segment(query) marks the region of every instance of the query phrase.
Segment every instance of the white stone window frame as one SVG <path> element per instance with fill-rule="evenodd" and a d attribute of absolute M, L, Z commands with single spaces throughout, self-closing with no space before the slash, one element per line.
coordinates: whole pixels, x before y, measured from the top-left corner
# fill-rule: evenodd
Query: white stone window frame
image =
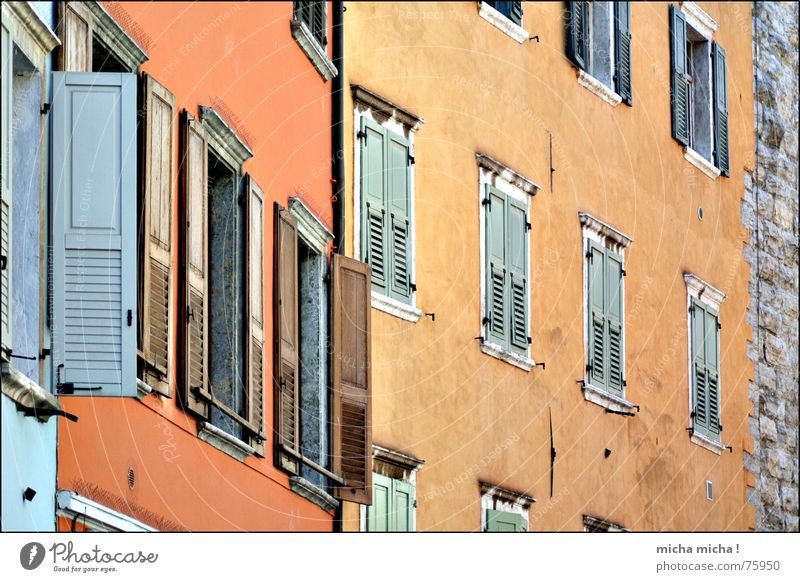
<path fill-rule="evenodd" d="M 621 525 L 613 523 L 597 517 L 589 515 L 583 515 L 584 532 L 595 533 L 599 532 L 590 532 L 590 527 L 596 529 L 604 529 L 604 533 L 629 533 L 630 530 Z"/>
<path fill-rule="evenodd" d="M 363 261 L 361 239 L 361 142 L 358 136 L 361 126 L 361 117 L 366 118 L 388 130 L 406 138 L 409 144 L 409 156 L 414 156 L 414 136 L 425 121 L 398 107 L 391 102 L 361 87 L 353 86 L 354 103 L 353 158 L 354 191 L 353 202 L 353 236 L 354 258 Z M 411 289 L 411 304 L 403 303 L 373 289 L 371 293 L 371 304 L 372 308 L 416 324 L 424 313 L 417 306 L 417 290 Z M 411 224 L 410 235 L 411 246 L 410 253 L 410 280 L 416 284 L 416 211 L 415 164 L 409 164 L 409 219 Z"/>
<path fill-rule="evenodd" d="M 154 532 L 158 530 L 134 518 L 116 511 L 93 500 L 68 490 L 59 490 L 57 494 L 57 516 L 71 520 L 79 519 L 81 523 L 94 532 Z"/>
<path fill-rule="evenodd" d="M 521 44 L 530 39 L 530 34 L 524 27 L 524 12 L 522 19 L 522 25 L 518 25 L 491 5 L 486 2 L 481 1 L 479 4 L 479 16 L 503 32 L 517 42 Z"/>
<path fill-rule="evenodd" d="M 329 81 L 339 73 L 337 69 L 328 55 L 326 47 L 322 46 L 317 40 L 309 29 L 306 23 L 294 17 L 294 12 L 290 22 L 291 32 L 293 37 L 301 49 L 325 82 Z M 325 10 L 325 20 L 327 29 L 328 11 L 327 2 L 324 2 Z"/>
<path fill-rule="evenodd" d="M 87 7 L 93 14 L 93 43 L 97 38 L 111 54 L 131 72 L 136 72 L 141 65 L 150 58 L 136 42 L 97 1 L 86 2 Z"/>
<path fill-rule="evenodd" d="M 684 277 L 687 291 L 686 308 L 687 333 L 687 367 L 688 389 L 688 413 L 690 421 L 690 441 L 720 456 L 726 447 L 720 438 L 719 442 L 694 431 L 694 410 L 693 393 L 693 362 L 692 351 L 693 335 L 691 309 L 693 299 L 698 302 L 720 314 L 720 307 L 726 296 L 722 291 L 691 273 L 686 273 Z M 718 385 L 719 411 L 721 421 L 722 409 L 722 368 L 721 361 L 717 371 Z M 717 343 L 718 350 L 722 349 L 719 344 L 720 334 L 718 334 Z"/>
<path fill-rule="evenodd" d="M 412 517 L 411 530 L 416 532 L 416 523 L 417 505 L 416 501 L 417 489 L 417 473 L 424 466 L 425 461 L 411 456 L 401 452 L 378 445 L 373 444 L 373 473 L 376 460 L 402 469 L 403 473 L 403 477 L 399 479 L 390 477 L 408 484 L 413 487 L 415 498 L 412 510 Z M 367 506 L 362 504 L 359 511 L 359 532 L 367 532 Z"/>
<path fill-rule="evenodd" d="M 488 523 L 487 514 L 489 509 L 515 514 L 522 516 L 525 522 L 526 531 L 530 531 L 530 522 L 529 511 L 536 499 L 526 494 L 510 490 L 487 482 L 479 481 L 481 491 L 480 504 L 480 532 L 486 532 Z"/>
<path fill-rule="evenodd" d="M 579 219 L 581 223 L 583 243 L 582 247 L 583 281 L 583 329 L 585 362 L 589 362 L 590 340 L 588 328 L 589 318 L 589 277 L 587 255 L 590 249 L 589 242 L 593 241 L 602 247 L 618 254 L 621 258 L 624 270 L 626 262 L 625 251 L 633 241 L 630 237 L 603 221 L 585 212 L 579 212 Z M 605 388 L 593 385 L 590 380 L 590 374 L 584 365 L 584 378 L 582 387 L 585 400 L 596 404 L 604 408 L 616 412 L 629 413 L 637 406 L 627 399 L 627 387 L 623 386 L 623 398 L 608 392 Z M 626 331 L 627 319 L 625 315 L 625 285 L 623 276 L 623 283 L 621 287 L 622 315 L 622 360 L 623 380 L 626 376 Z"/>
<path fill-rule="evenodd" d="M 615 107 L 621 103 L 622 99 L 613 86 L 614 82 L 615 51 L 614 10 L 613 2 L 604 1 L 602 2 L 587 2 L 587 10 L 589 15 L 588 22 L 589 37 L 588 42 L 588 56 L 586 64 L 586 70 L 580 69 L 576 72 L 578 84 L 591 92 L 613 107 Z M 601 4 L 605 6 L 609 15 L 606 24 L 608 30 L 609 42 L 602 47 L 596 46 L 597 40 L 595 22 L 595 7 Z M 609 84 L 605 83 L 590 73 L 594 69 L 596 53 L 601 48 L 609 53 L 609 68 L 607 72 L 610 77 Z"/>
<path fill-rule="evenodd" d="M 481 153 L 476 153 L 476 158 L 479 168 L 479 184 L 477 201 L 479 210 L 480 270 L 480 289 L 479 336 L 484 338 L 480 345 L 481 352 L 504 361 L 525 371 L 530 371 L 536 364 L 531 355 L 531 344 L 527 347 L 524 355 L 490 341 L 487 332 L 487 325 L 482 322 L 487 311 L 486 256 L 486 207 L 483 203 L 487 185 L 492 186 L 509 197 L 525 205 L 526 211 L 526 222 L 531 225 L 531 200 L 540 189 L 537 184 L 489 156 Z M 526 325 L 527 335 L 531 336 L 532 291 L 533 285 L 532 279 L 530 230 L 525 236 L 528 281 L 526 290 L 528 309 Z"/>

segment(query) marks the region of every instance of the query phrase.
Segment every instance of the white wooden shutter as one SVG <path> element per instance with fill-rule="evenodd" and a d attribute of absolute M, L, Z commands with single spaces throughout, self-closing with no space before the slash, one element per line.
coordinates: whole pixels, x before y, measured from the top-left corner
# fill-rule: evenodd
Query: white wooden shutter
<path fill-rule="evenodd" d="M 53 354 L 54 376 L 59 393 L 95 396 L 136 396 L 136 150 L 136 74 L 116 73 L 74 73 L 54 72 L 52 114 L 53 130 L 52 148 L 53 214 Z"/>
<path fill-rule="evenodd" d="M 0 97 L 2 116 L 0 129 L 2 133 L 0 179 L 2 186 L 0 198 L 0 251 L 1 257 L 0 272 L 0 336 L 3 349 L 12 349 L 11 290 L 11 210 L 12 206 L 11 171 L 11 118 L 12 84 L 11 80 L 12 68 L 12 48 L 10 34 L 3 23 L 1 37 L 2 78 L 2 93 Z"/>

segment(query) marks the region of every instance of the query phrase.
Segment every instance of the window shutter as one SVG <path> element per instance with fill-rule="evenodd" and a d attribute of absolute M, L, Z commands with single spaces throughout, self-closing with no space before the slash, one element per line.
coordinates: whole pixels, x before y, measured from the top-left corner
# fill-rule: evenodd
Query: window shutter
<path fill-rule="evenodd" d="M 705 340 L 704 344 L 706 376 L 708 422 L 707 427 L 709 435 L 718 438 L 720 431 L 720 406 L 719 383 L 719 332 L 718 315 L 706 307 L 705 312 Z"/>
<path fill-rule="evenodd" d="M 326 14 L 326 3 L 323 1 L 310 2 L 312 13 L 312 27 L 313 34 L 321 46 L 326 46 L 327 42 L 326 31 L 327 27 Z"/>
<path fill-rule="evenodd" d="M 389 216 L 390 266 L 390 296 L 404 302 L 409 302 L 411 297 L 410 214 L 409 183 L 409 143 L 402 137 L 393 133 L 387 133 L 388 156 L 387 189 L 387 203 Z"/>
<path fill-rule="evenodd" d="M 508 323 L 509 318 L 506 263 L 507 259 L 506 250 L 506 195 L 487 183 L 483 204 L 485 209 L 486 223 L 486 313 L 488 333 L 486 338 L 503 347 L 507 347 L 509 334 Z"/>
<path fill-rule="evenodd" d="M 571 61 L 580 69 L 586 69 L 586 65 L 588 57 L 588 3 L 584 1 L 568 1 L 567 44 L 567 54 Z"/>
<path fill-rule="evenodd" d="M 333 287 L 332 316 L 332 356 L 333 360 L 332 379 L 332 449 L 333 471 L 345 478 L 345 485 L 336 488 L 336 496 L 342 500 L 369 505 L 372 501 L 372 459 L 371 406 L 371 354 L 370 321 L 371 311 L 369 266 L 335 253 L 332 265 Z"/>
<path fill-rule="evenodd" d="M 376 123 L 362 116 L 361 121 L 361 190 L 363 218 L 362 222 L 363 258 L 370 265 L 372 274 L 372 285 L 378 290 L 384 293 L 388 292 L 389 259 L 387 255 L 388 243 L 388 222 L 386 216 L 386 161 L 384 155 L 385 150 L 386 130 Z"/>
<path fill-rule="evenodd" d="M 246 178 L 247 192 L 247 218 L 249 225 L 245 232 L 248 240 L 246 244 L 247 260 L 247 286 L 249 299 L 248 306 L 249 336 L 247 361 L 249 365 L 245 367 L 249 374 L 248 389 L 249 404 L 248 402 L 249 421 L 263 433 L 264 405 L 264 376 L 263 347 L 264 339 L 263 328 L 264 324 L 263 295 L 263 225 L 264 221 L 263 206 L 263 192 L 248 174 Z M 264 443 L 254 438 L 253 446 L 259 454 L 264 455 Z"/>
<path fill-rule="evenodd" d="M 692 299 L 691 313 L 692 335 L 691 349 L 692 353 L 692 365 L 693 415 L 693 428 L 695 432 L 706 433 L 708 428 L 708 420 L 707 385 L 705 359 L 705 310 L 703 305 Z"/>
<path fill-rule="evenodd" d="M 507 197 L 507 258 L 506 263 L 509 275 L 509 288 L 510 344 L 511 348 L 520 353 L 527 354 L 528 346 L 528 278 L 529 262 L 527 254 L 527 209 L 525 204 L 511 197 Z"/>
<path fill-rule="evenodd" d="M 392 500 L 392 479 L 380 474 L 373 474 L 373 496 L 372 505 L 367 508 L 367 532 L 387 532 L 391 531 L 390 509 Z"/>
<path fill-rule="evenodd" d="M 53 130 L 52 156 L 53 200 L 53 355 L 54 375 L 59 393 L 96 396 L 136 396 L 136 261 L 136 75 L 115 73 L 73 73 L 53 72 Z"/>
<path fill-rule="evenodd" d="M 90 72 L 92 68 L 93 16 L 89 8 L 84 2 L 71 1 L 69 2 L 58 2 L 60 34 L 61 45 L 60 50 L 59 68 L 63 71 L 78 72 Z"/>
<path fill-rule="evenodd" d="M 726 51 L 715 41 L 712 45 L 714 80 L 713 92 L 714 96 L 714 111 L 715 145 L 714 155 L 715 163 L 723 175 L 729 176 L 728 110 L 727 97 Z"/>
<path fill-rule="evenodd" d="M 672 130 L 673 137 L 683 145 L 688 146 L 689 140 L 689 93 L 688 72 L 686 48 L 686 24 L 684 12 L 670 5 L 671 78 Z"/>
<path fill-rule="evenodd" d="M 527 529 L 524 517 L 519 514 L 491 509 L 487 509 L 486 522 L 486 531 L 495 533 L 502 532 L 525 532 Z"/>
<path fill-rule="evenodd" d="M 395 479 L 392 480 L 393 490 L 393 510 L 394 526 L 392 531 L 399 532 L 410 532 L 414 531 L 414 526 L 413 513 L 415 500 L 414 499 L 414 488 L 411 484 Z"/>
<path fill-rule="evenodd" d="M 2 33 L 1 43 L 2 75 L 2 95 L 0 95 L 2 142 L 2 154 L 0 154 L 0 181 L 2 185 L 0 200 L 0 328 L 1 348 L 12 349 L 11 277 L 12 265 L 11 236 L 12 199 L 11 174 L 11 154 L 12 150 L 11 119 L 13 54 L 10 36 L 4 23 L 0 26 Z"/>
<path fill-rule="evenodd" d="M 605 254 L 603 248 L 593 241 L 589 241 L 587 255 L 588 313 L 589 359 L 589 379 L 591 384 L 598 387 L 603 387 L 607 386 L 606 353 L 606 338 L 605 329 L 606 325 L 605 312 Z"/>
<path fill-rule="evenodd" d="M 144 74 L 145 102 L 144 191 L 142 210 L 142 249 L 139 324 L 141 344 L 144 361 L 143 380 L 160 392 L 169 395 L 170 389 L 168 365 L 169 361 L 170 327 L 169 309 L 172 284 L 172 220 L 174 173 L 174 139 L 175 97 L 152 77 Z"/>
<path fill-rule="evenodd" d="M 607 345 L 607 386 L 608 390 L 622 396 L 624 389 L 624 332 L 622 287 L 623 283 L 623 268 L 621 256 L 607 250 L 606 255 L 606 321 L 607 333 L 606 337 Z"/>
<path fill-rule="evenodd" d="M 181 130 L 182 148 L 181 181 L 183 193 L 180 208 L 180 223 L 185 225 L 185 236 L 181 237 L 181 283 L 179 311 L 182 354 L 179 386 L 181 390 L 180 396 L 183 406 L 205 419 L 209 418 L 210 411 L 207 401 L 199 396 L 198 392 L 208 393 L 208 320 L 207 297 L 207 214 L 208 140 L 202 124 L 184 111 Z"/>
<path fill-rule="evenodd" d="M 281 208 L 276 202 L 275 207 L 274 282 L 273 309 L 275 353 L 274 360 L 275 402 L 276 461 L 279 466 L 290 473 L 299 474 L 300 435 L 299 394 L 299 340 L 298 315 L 297 224 L 296 220 L 288 210 Z"/>
<path fill-rule="evenodd" d="M 510 19 L 518 25 L 522 26 L 522 18 L 523 14 L 522 3 L 521 1 L 514 1 L 510 3 Z"/>
<path fill-rule="evenodd" d="M 630 2 L 615 2 L 616 14 L 615 25 L 615 76 L 615 88 L 625 104 L 632 105 L 632 80 L 630 18 Z"/>

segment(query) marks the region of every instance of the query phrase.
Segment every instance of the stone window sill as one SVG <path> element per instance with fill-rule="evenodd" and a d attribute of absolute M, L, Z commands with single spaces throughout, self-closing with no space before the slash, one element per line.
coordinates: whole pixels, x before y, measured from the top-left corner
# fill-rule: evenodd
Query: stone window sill
<path fill-rule="evenodd" d="M 481 352 L 501 360 L 525 371 L 530 371 L 535 365 L 534 361 L 527 357 L 508 350 L 492 342 L 485 341 L 481 343 Z"/>
<path fill-rule="evenodd" d="M 291 20 L 291 29 L 293 37 L 324 80 L 326 83 L 339 73 L 324 49 L 313 36 L 306 25 L 302 22 L 298 20 Z"/>
<path fill-rule="evenodd" d="M 290 486 L 291 490 L 306 499 L 317 505 L 326 511 L 331 511 L 335 509 L 339 506 L 339 501 L 320 488 L 299 476 L 290 476 Z"/>
<path fill-rule="evenodd" d="M 705 436 L 695 432 L 693 432 L 691 436 L 691 441 L 696 444 L 720 456 L 725 449 L 725 446 L 720 442 L 711 439 Z"/>
<path fill-rule="evenodd" d="M 687 161 L 700 170 L 706 175 L 713 180 L 716 180 L 720 175 L 720 170 L 713 165 L 713 163 L 691 148 L 687 146 L 684 149 L 684 156 Z"/>
<path fill-rule="evenodd" d="M 373 308 L 410 322 L 415 323 L 422 317 L 422 311 L 412 305 L 406 304 L 377 292 L 372 290 L 371 301 L 371 306 Z"/>
<path fill-rule="evenodd" d="M 243 463 L 247 457 L 255 454 L 255 449 L 246 443 L 211 424 L 207 422 L 201 421 L 198 428 L 198 437 L 212 446 Z"/>
<path fill-rule="evenodd" d="M 522 26 L 518 25 L 494 8 L 485 2 L 481 2 L 479 15 L 484 19 L 506 34 L 520 44 L 530 39 L 529 33 Z"/>
<path fill-rule="evenodd" d="M 604 408 L 612 411 L 629 413 L 635 406 L 633 403 L 621 397 L 612 394 L 604 389 L 594 386 L 586 381 L 583 386 L 584 397 L 586 401 L 592 402 Z"/>
<path fill-rule="evenodd" d="M 621 96 L 605 85 L 600 81 L 585 71 L 579 69 L 577 80 L 580 85 L 599 97 L 604 101 L 613 107 L 615 107 L 621 103 Z"/>

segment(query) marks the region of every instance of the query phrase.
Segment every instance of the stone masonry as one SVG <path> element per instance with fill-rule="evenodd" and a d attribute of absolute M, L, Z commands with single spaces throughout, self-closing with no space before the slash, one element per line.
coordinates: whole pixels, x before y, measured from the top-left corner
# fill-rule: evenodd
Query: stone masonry
<path fill-rule="evenodd" d="M 756 531 L 798 531 L 798 4 L 789 2 L 754 2 L 753 9 L 756 149 L 754 171 L 745 175 L 745 195 L 742 207 L 742 220 L 750 235 L 744 253 L 750 267 L 750 305 L 747 317 L 754 333 L 747 352 L 754 363 L 755 375 L 749 389 L 753 407 L 749 428 L 754 440 L 753 452 L 746 457 L 746 467 L 755 475 L 755 487 L 748 490 L 749 501 L 756 509 Z"/>

